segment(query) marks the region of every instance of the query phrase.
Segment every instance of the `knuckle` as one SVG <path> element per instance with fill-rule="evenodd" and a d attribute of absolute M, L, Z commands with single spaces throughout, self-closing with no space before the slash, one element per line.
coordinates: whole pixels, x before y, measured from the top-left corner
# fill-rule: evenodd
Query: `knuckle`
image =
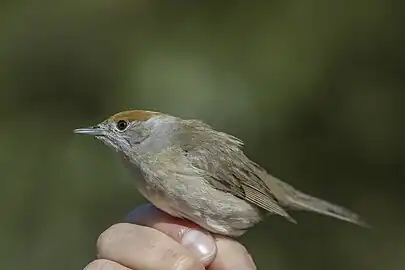
<path fill-rule="evenodd" d="M 238 241 L 237 243 L 241 252 L 245 254 L 249 254 L 249 253 L 246 247 L 240 243 Z"/>
<path fill-rule="evenodd" d="M 205 269 L 201 263 L 194 258 L 189 256 L 179 256 L 173 268 L 173 269 L 180 270 L 201 270 Z"/>
<path fill-rule="evenodd" d="M 122 223 L 118 223 L 109 227 L 108 229 L 101 233 L 97 240 L 97 250 L 102 253 L 102 251 L 106 249 L 112 242 L 116 241 L 119 236 L 123 234 L 129 230 L 130 226 L 130 224 Z"/>
<path fill-rule="evenodd" d="M 237 246 L 238 250 L 239 248 L 239 253 L 246 259 L 244 260 L 251 262 L 254 266 L 253 260 L 249 252 L 245 246 L 238 242 L 236 242 Z"/>
<path fill-rule="evenodd" d="M 248 250 L 247 249 L 244 245 L 237 241 L 232 239 L 226 239 L 226 241 L 224 247 L 237 251 L 240 254 L 248 254 Z"/>

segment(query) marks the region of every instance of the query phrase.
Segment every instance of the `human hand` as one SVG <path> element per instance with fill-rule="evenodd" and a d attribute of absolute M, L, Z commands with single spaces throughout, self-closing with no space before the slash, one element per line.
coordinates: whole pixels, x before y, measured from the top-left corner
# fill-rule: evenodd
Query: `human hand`
<path fill-rule="evenodd" d="M 253 270 L 257 268 L 245 247 L 233 239 L 208 233 L 189 221 L 174 218 L 148 204 L 137 208 L 127 216 L 126 221 L 131 223 L 120 223 L 112 226 L 101 234 L 97 242 L 98 258 L 86 266 L 84 270 L 201 270 L 205 269 L 212 270 Z"/>

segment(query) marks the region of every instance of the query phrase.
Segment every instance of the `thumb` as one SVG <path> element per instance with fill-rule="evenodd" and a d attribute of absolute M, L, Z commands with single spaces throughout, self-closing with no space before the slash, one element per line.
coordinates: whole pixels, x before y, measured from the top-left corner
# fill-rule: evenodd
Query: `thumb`
<path fill-rule="evenodd" d="M 162 232 L 174 239 L 185 247 L 206 266 L 207 266 L 214 260 L 217 253 L 217 247 L 211 234 L 200 229 L 199 226 L 189 221 L 175 218 L 167 214 L 150 204 L 146 204 L 137 208 L 128 214 L 125 220 L 128 222 L 153 228 Z"/>

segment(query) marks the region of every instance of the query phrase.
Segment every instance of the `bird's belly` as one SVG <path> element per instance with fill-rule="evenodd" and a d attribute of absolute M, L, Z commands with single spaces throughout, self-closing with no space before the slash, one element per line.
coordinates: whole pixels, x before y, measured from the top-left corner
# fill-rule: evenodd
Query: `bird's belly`
<path fill-rule="evenodd" d="M 210 187 L 206 190 L 195 194 L 195 197 L 191 195 L 184 196 L 181 202 L 174 207 L 182 213 L 183 217 L 188 219 L 198 224 L 202 227 L 212 232 L 230 236 L 240 236 L 248 229 L 254 226 L 262 219 L 263 215 L 262 211 L 257 207 L 243 200 L 238 198 L 231 194 L 220 191 Z"/>
<path fill-rule="evenodd" d="M 263 211 L 256 206 L 231 194 L 216 189 L 199 176 L 191 175 L 159 175 L 158 170 L 150 170 L 141 174 L 139 168 L 129 165 L 131 174 L 135 179 L 135 183 L 138 190 L 146 199 L 158 208 L 172 216 L 187 219 L 214 233 L 231 236 L 239 236 L 259 222 L 264 216 Z"/>
<path fill-rule="evenodd" d="M 137 182 L 138 189 L 145 198 L 161 210 L 173 216 L 187 219 L 197 224 L 211 232 L 231 236 L 240 236 L 248 229 L 258 223 L 263 218 L 263 212 L 257 207 L 231 194 L 218 190 L 214 188 L 203 180 L 195 178 L 192 178 L 179 181 L 170 182 L 163 179 L 156 181 L 149 181 L 146 179 Z M 158 187 L 154 183 L 159 183 Z"/>

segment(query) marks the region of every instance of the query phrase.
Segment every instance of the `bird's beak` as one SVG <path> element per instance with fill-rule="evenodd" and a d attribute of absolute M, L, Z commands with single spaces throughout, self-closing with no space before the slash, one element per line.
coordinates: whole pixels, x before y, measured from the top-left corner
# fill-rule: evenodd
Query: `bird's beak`
<path fill-rule="evenodd" d="M 104 131 L 101 127 L 97 126 L 92 126 L 94 127 L 83 128 L 79 128 L 74 130 L 73 132 L 77 134 L 81 134 L 97 136 L 101 136 L 105 135 L 104 132 Z"/>

